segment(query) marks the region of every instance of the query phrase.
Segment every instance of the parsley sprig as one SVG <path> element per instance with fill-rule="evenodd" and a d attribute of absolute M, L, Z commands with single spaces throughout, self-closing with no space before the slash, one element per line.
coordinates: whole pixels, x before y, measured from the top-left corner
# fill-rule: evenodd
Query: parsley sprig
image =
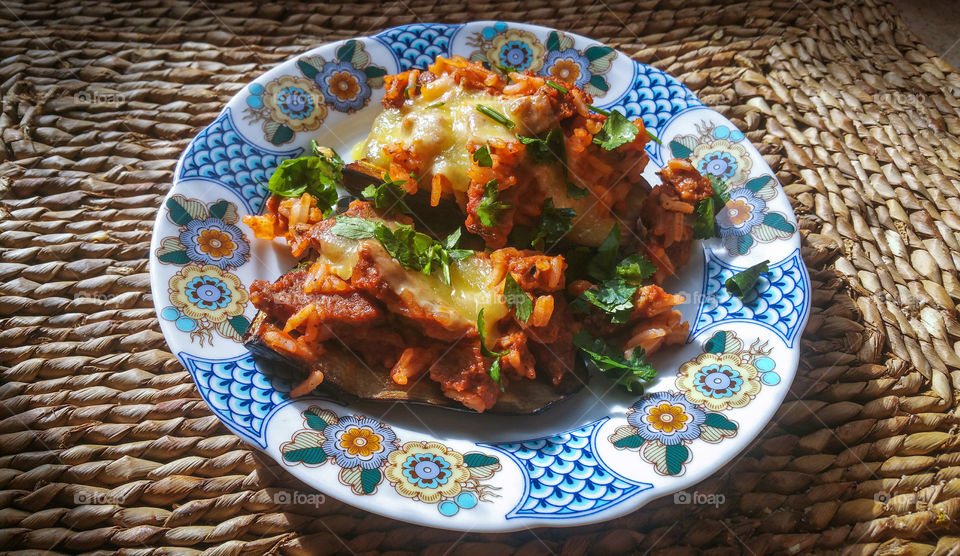
<path fill-rule="evenodd" d="M 460 228 L 453 232 L 441 243 L 424 234 L 416 231 L 409 225 L 398 225 L 392 229 L 383 222 L 348 216 L 339 216 L 336 223 L 331 229 L 333 234 L 352 239 L 377 239 L 383 246 L 387 252 L 405 267 L 429 275 L 438 268 L 444 284 L 450 285 L 450 261 L 465 259 L 475 252 L 456 248 L 460 238 Z"/>
<path fill-rule="evenodd" d="M 505 210 L 512 208 L 512 204 L 502 202 L 498 200 L 499 194 L 497 179 L 493 179 L 485 184 L 481 201 L 475 211 L 478 218 L 484 227 L 494 227 L 498 225 L 500 214 Z"/>
<path fill-rule="evenodd" d="M 657 371 L 645 360 L 645 351 L 640 348 L 634 348 L 629 359 L 625 358 L 621 352 L 601 338 L 594 338 L 584 329 L 574 335 L 574 345 L 581 350 L 589 361 L 603 374 L 631 393 L 643 393 L 643 382 L 648 382 L 654 379 Z"/>
<path fill-rule="evenodd" d="M 404 200 L 406 192 L 402 187 L 404 182 L 399 180 L 393 180 L 387 173 L 383 183 L 375 185 L 373 184 L 367 186 L 361 193 L 368 200 L 377 208 L 397 211 L 406 214 L 411 214 L 411 210 L 406 204 Z"/>
<path fill-rule="evenodd" d="M 484 317 L 484 311 L 482 308 L 478 314 L 476 327 L 477 325 L 480 341 L 480 346 L 481 352 L 484 357 L 493 357 L 495 358 L 488 371 L 489 376 L 499 386 L 501 391 L 504 391 L 501 373 L 500 362 L 500 358 L 508 354 L 508 351 L 497 352 L 491 350 L 486 347 L 486 337 Z"/>
<path fill-rule="evenodd" d="M 299 197 L 306 192 L 314 197 L 325 216 L 331 212 L 338 199 L 337 188 L 343 184 L 342 170 L 345 163 L 335 151 L 312 142 L 311 147 L 316 155 L 284 160 L 270 177 L 266 188 L 272 193 L 284 197 Z"/>
<path fill-rule="evenodd" d="M 695 239 L 708 239 L 717 235 L 716 217 L 723 208 L 729 199 L 727 192 L 727 184 L 720 178 L 711 174 L 709 177 L 713 191 L 713 195 L 700 200 L 695 207 L 695 221 L 693 230 Z"/>
<path fill-rule="evenodd" d="M 624 127 L 620 119 L 628 121 L 624 116 L 615 111 L 610 111 L 603 109 L 591 104 L 586 105 L 599 114 L 608 118 L 604 125 L 605 129 L 613 114 L 618 114 L 620 118 L 614 117 L 616 121 L 612 123 L 608 133 L 613 132 L 612 127 Z M 569 93 L 568 88 L 547 79 L 546 84 L 564 94 Z M 610 147 L 604 146 L 604 149 L 611 150 L 624 143 L 632 141 L 635 137 L 637 132 L 633 132 L 629 139 L 615 146 Z M 661 140 L 654 134 L 648 130 L 646 130 L 649 137 L 658 144 L 662 145 Z M 629 128 L 625 128 L 629 134 Z M 601 143 L 597 142 L 595 137 L 595 142 L 602 145 Z"/>
<path fill-rule="evenodd" d="M 533 303 L 529 295 L 516 281 L 511 273 L 507 272 L 504 285 L 504 301 L 508 308 L 515 310 L 515 314 L 517 319 L 524 322 L 528 321 L 532 313 L 533 307 Z"/>

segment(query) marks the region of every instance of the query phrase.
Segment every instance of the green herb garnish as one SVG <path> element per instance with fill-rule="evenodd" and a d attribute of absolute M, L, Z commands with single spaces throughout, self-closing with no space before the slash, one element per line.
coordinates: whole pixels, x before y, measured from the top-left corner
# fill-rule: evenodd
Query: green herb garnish
<path fill-rule="evenodd" d="M 404 88 L 404 97 L 407 99 L 411 99 L 411 97 L 410 90 L 419 87 L 418 83 L 413 85 L 410 85 Z"/>
<path fill-rule="evenodd" d="M 555 208 L 553 198 L 547 198 L 543 204 L 541 214 L 534 231 L 534 235 L 530 242 L 530 246 L 543 251 L 545 246 L 552 246 L 562 239 L 573 227 L 572 220 L 578 215 L 573 208 Z"/>
<path fill-rule="evenodd" d="M 754 288 L 761 274 L 769 272 L 768 260 L 766 260 L 735 274 L 726 280 L 725 285 L 728 292 L 741 299 Z"/>
<path fill-rule="evenodd" d="M 617 266 L 615 270 L 616 276 L 624 280 L 629 284 L 638 285 L 652 276 L 658 269 L 658 267 L 642 255 L 636 254 L 632 254 L 621 261 Z"/>
<path fill-rule="evenodd" d="M 499 192 L 498 188 L 497 179 L 492 179 L 484 187 L 482 199 L 476 210 L 476 214 L 481 223 L 485 227 L 494 227 L 498 224 L 500 213 L 504 210 L 510 209 L 513 205 L 499 201 L 498 196 Z"/>
<path fill-rule="evenodd" d="M 533 137 L 518 136 L 518 138 L 526 147 L 526 151 L 533 162 L 540 164 L 545 164 L 560 163 L 563 167 L 566 176 L 566 156 L 563 132 L 558 128 L 553 128 L 544 139 Z"/>
<path fill-rule="evenodd" d="M 612 150 L 635 139 L 639 129 L 636 125 L 619 112 L 611 111 L 608 116 L 601 129 L 594 137 L 593 142 L 599 145 L 606 150 Z"/>
<path fill-rule="evenodd" d="M 660 139 L 654 134 L 647 129 L 645 127 L 645 130 L 649 138 L 659 145 L 663 145 Z"/>
<path fill-rule="evenodd" d="M 601 338 L 593 338 L 588 332 L 581 330 L 574 335 L 574 345 L 581 350 L 590 361 L 606 376 L 615 380 L 616 384 L 624 388 L 631 393 L 643 393 L 643 382 L 648 382 L 654 379 L 657 371 L 645 360 L 645 351 L 638 347 L 633 349 L 630 359 L 626 359 L 620 351 L 606 342 Z"/>
<path fill-rule="evenodd" d="M 496 110 L 485 105 L 480 104 L 476 105 L 476 110 L 511 130 L 515 128 L 515 123 L 503 114 Z"/>
<path fill-rule="evenodd" d="M 472 159 L 481 167 L 492 167 L 493 163 L 489 147 L 488 145 L 483 145 L 474 151 Z"/>
<path fill-rule="evenodd" d="M 446 103 L 443 101 L 438 101 L 427 106 L 427 108 L 436 108 L 444 105 Z"/>
<path fill-rule="evenodd" d="M 634 308 L 633 297 L 639 287 L 627 284 L 625 280 L 618 278 L 602 282 L 596 289 L 589 289 L 573 302 L 572 307 L 579 312 L 585 312 L 588 303 L 599 308 L 606 314 L 610 316 L 612 323 L 622 323 L 627 322 Z"/>
<path fill-rule="evenodd" d="M 557 83 L 547 79 L 546 84 L 549 86 L 564 94 L 568 94 L 568 89 L 565 87 Z"/>
<path fill-rule="evenodd" d="M 693 234 L 695 239 L 706 239 L 716 236 L 716 231 L 714 201 L 713 197 L 706 197 L 698 202 L 695 208 L 695 220 L 693 228 Z"/>
<path fill-rule="evenodd" d="M 500 369 L 499 358 L 509 353 L 509 351 L 497 352 L 490 350 L 486 347 L 485 327 L 483 309 L 478 312 L 477 325 L 480 341 L 480 347 L 482 355 L 486 357 L 494 357 L 496 358 L 488 371 L 489 376 L 500 388 L 502 392 L 504 389 Z"/>
<path fill-rule="evenodd" d="M 472 255 L 473 251 L 455 248 L 460 236 L 459 228 L 441 243 L 434 240 L 425 234 L 417 232 L 409 225 L 398 225 L 392 228 L 381 222 L 356 217 L 340 216 L 331 230 L 333 234 L 352 239 L 377 239 L 383 246 L 387 252 L 405 267 L 429 275 L 435 269 L 439 269 L 444 283 L 450 285 L 450 274 L 449 265 L 452 260 L 459 260 Z"/>
<path fill-rule="evenodd" d="M 515 314 L 517 319 L 524 322 L 528 321 L 533 309 L 533 303 L 529 295 L 518 284 L 511 273 L 507 272 L 504 285 L 504 300 L 507 307 L 515 310 Z"/>
<path fill-rule="evenodd" d="M 593 279 L 597 281 L 601 281 L 609 279 L 615 274 L 616 262 L 620 244 L 620 233 L 619 224 L 615 224 L 606 237 L 598 249 L 597 253 L 590 261 L 587 268 L 587 274 Z"/>
<path fill-rule="evenodd" d="M 402 187 L 403 182 L 398 180 L 392 180 L 388 173 L 383 183 L 376 185 L 370 184 L 360 193 L 367 199 L 377 208 L 388 210 L 393 210 L 407 214 L 412 212 L 403 200 L 407 193 Z"/>
<path fill-rule="evenodd" d="M 301 197 L 305 192 L 314 197 L 325 216 L 331 212 L 338 199 L 336 188 L 342 184 L 342 170 L 345 164 L 336 152 L 326 147 L 319 147 L 314 144 L 316 156 L 306 156 L 283 161 L 270 177 L 267 188 L 271 193 L 285 197 Z"/>

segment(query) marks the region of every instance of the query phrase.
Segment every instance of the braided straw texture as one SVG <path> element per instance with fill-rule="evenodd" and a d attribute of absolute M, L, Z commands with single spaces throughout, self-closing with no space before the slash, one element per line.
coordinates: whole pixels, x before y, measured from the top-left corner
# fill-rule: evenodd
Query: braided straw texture
<path fill-rule="evenodd" d="M 71 0 L 47 4 L 7 0 L 0 12 L 0 94 L 0 551 L 256 554 L 423 552 L 430 554 L 745 553 L 958 554 L 960 541 L 960 454 L 955 397 L 960 384 L 960 326 L 956 318 L 960 255 L 960 75 L 910 35 L 892 8 L 884 3 L 772 0 L 719 5 L 717 0 L 575 0 L 471 1 L 468 9 L 437 0 L 271 6 L 146 1 L 117 5 Z M 724 494 L 723 505 L 679 505 L 664 499 L 626 517 L 590 527 L 482 535 L 426 529 L 371 515 L 330 500 L 318 507 L 274 504 L 277 489 L 311 491 L 229 433 L 209 412 L 160 334 L 149 291 L 147 257 L 152 224 L 182 149 L 245 83 L 279 62 L 318 44 L 416 21 L 454 22 L 493 18 L 544 24 L 593 37 L 676 76 L 749 135 L 783 183 L 799 217 L 813 288 L 813 311 L 803 339 L 802 369 L 781 411 L 753 446 L 696 490 Z"/>

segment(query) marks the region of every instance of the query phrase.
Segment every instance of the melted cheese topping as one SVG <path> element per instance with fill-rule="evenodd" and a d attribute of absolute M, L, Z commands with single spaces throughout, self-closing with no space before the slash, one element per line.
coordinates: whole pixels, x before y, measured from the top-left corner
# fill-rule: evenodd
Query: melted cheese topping
<path fill-rule="evenodd" d="M 393 259 L 397 273 L 390 268 L 380 268 L 383 280 L 401 297 L 406 297 L 404 292 L 409 292 L 421 307 L 433 314 L 454 314 L 471 323 L 476 323 L 479 312 L 484 310 L 485 332 L 488 346 L 492 346 L 498 337 L 495 324 L 508 315 L 509 311 L 495 288 L 487 283 L 493 272 L 491 261 L 485 257 L 472 256 L 466 259 L 450 262 L 451 285 L 444 284 L 437 270 L 427 276 L 417 271 L 403 268 Z M 348 280 L 359 258 L 358 252 L 363 242 L 368 242 L 375 248 L 382 249 L 378 241 L 373 239 L 359 240 L 350 239 L 331 233 L 323 233 L 319 239 L 321 253 L 316 261 L 328 263 L 330 269 L 343 279 Z"/>
<path fill-rule="evenodd" d="M 449 179 L 455 191 L 466 191 L 469 185 L 467 171 L 471 164 L 471 155 L 467 148 L 468 143 L 482 144 L 491 139 L 517 141 L 517 133 L 524 130 L 518 114 L 524 98 L 506 99 L 479 91 L 467 91 L 453 85 L 449 76 L 444 76 L 422 87 L 420 96 L 405 102 L 402 107 L 385 109 L 376 119 L 369 136 L 351 151 L 353 159 L 365 158 L 373 164 L 385 168 L 389 166 L 390 159 L 383 152 L 384 147 L 399 142 L 408 148 L 412 147 L 421 158 L 427 161 L 426 175 L 442 174 Z M 488 106 L 521 125 L 511 130 L 478 111 L 476 107 L 481 104 Z"/>

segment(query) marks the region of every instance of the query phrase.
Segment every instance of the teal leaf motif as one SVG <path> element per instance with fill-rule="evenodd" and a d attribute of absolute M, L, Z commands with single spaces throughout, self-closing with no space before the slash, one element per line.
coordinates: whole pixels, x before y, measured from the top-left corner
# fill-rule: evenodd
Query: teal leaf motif
<path fill-rule="evenodd" d="M 175 200 L 171 198 L 167 202 L 167 206 L 169 210 L 169 218 L 175 223 L 182 226 L 193 220 L 193 217 L 188 213 L 186 209 Z"/>
<path fill-rule="evenodd" d="M 283 458 L 287 461 L 295 463 L 300 462 L 311 465 L 315 465 L 323 463 L 327 458 L 327 456 L 321 447 L 312 447 L 293 450 L 283 453 Z"/>
<path fill-rule="evenodd" d="M 756 178 L 752 178 L 743 186 L 755 193 L 757 192 L 765 186 L 771 181 L 772 177 L 768 175 L 764 175 Z"/>
<path fill-rule="evenodd" d="M 190 260 L 185 250 L 169 252 L 158 256 L 158 259 L 163 262 L 181 265 L 189 264 Z"/>
<path fill-rule="evenodd" d="M 753 238 L 748 235 L 737 237 L 736 242 L 736 249 L 738 254 L 743 255 L 747 253 L 753 245 L 755 243 Z"/>
<path fill-rule="evenodd" d="M 210 216 L 218 219 L 222 219 L 226 213 L 229 207 L 229 203 L 225 200 L 221 200 L 210 207 L 209 212 Z"/>
<path fill-rule="evenodd" d="M 306 77 L 313 80 L 318 72 L 317 68 L 310 64 L 302 60 L 297 62 L 297 66 Z"/>
<path fill-rule="evenodd" d="M 388 71 L 382 68 L 374 66 L 369 66 L 363 69 L 363 71 L 368 78 L 373 78 L 382 77 L 386 75 Z"/>
<path fill-rule="evenodd" d="M 560 39 L 558 34 L 555 30 L 549 34 L 546 46 L 548 52 L 551 51 L 560 50 Z"/>
<path fill-rule="evenodd" d="M 238 315 L 229 318 L 228 321 L 230 325 L 239 335 L 243 336 L 247 331 L 252 323 L 243 315 Z"/>
<path fill-rule="evenodd" d="M 673 475 L 677 475 L 683 472 L 683 467 L 689 456 L 689 451 L 687 447 L 682 444 L 676 445 L 669 445 L 665 447 L 665 456 L 668 474 Z"/>
<path fill-rule="evenodd" d="M 614 51 L 611 47 L 601 46 L 594 46 L 585 50 L 584 53 L 591 62 L 603 57 Z"/>
<path fill-rule="evenodd" d="M 726 332 L 720 331 L 715 334 L 704 344 L 704 348 L 707 353 L 719 354 L 723 353 L 726 342 Z"/>
<path fill-rule="evenodd" d="M 645 440 L 637 434 L 635 434 L 619 439 L 614 442 L 614 446 L 618 448 L 625 448 L 636 449 L 641 447 Z"/>
<path fill-rule="evenodd" d="M 383 477 L 379 469 L 363 469 L 361 472 L 361 489 L 364 494 L 369 494 L 373 493 Z"/>
<path fill-rule="evenodd" d="M 337 49 L 337 58 L 341 61 L 350 62 L 352 59 L 355 52 L 356 46 L 356 40 L 348 40 L 344 45 Z"/>
<path fill-rule="evenodd" d="M 737 431 L 737 425 L 719 413 L 707 413 L 703 426 L 732 431 Z"/>
<path fill-rule="evenodd" d="M 500 459 L 477 452 L 470 452 L 465 454 L 464 455 L 464 464 L 468 467 L 481 467 L 498 464 Z"/>
<path fill-rule="evenodd" d="M 783 215 L 771 212 L 766 214 L 763 221 L 763 224 L 779 230 L 791 233 L 795 231 L 794 225 L 787 221 Z"/>
<path fill-rule="evenodd" d="M 323 431 L 327 427 L 328 423 L 321 417 L 309 409 L 304 415 L 306 422 L 307 426 L 315 430 L 319 431 Z"/>
<path fill-rule="evenodd" d="M 675 140 L 671 141 L 669 145 L 674 158 L 688 158 L 692 152 L 692 150 Z"/>
<path fill-rule="evenodd" d="M 608 91 L 609 87 L 606 81 L 602 76 L 598 75 L 594 75 L 590 78 L 589 83 L 598 89 L 604 91 Z"/>
<path fill-rule="evenodd" d="M 285 125 L 280 125 L 272 135 L 269 139 L 273 144 L 278 145 L 285 143 L 289 141 L 293 138 L 294 133 L 291 128 Z"/>

